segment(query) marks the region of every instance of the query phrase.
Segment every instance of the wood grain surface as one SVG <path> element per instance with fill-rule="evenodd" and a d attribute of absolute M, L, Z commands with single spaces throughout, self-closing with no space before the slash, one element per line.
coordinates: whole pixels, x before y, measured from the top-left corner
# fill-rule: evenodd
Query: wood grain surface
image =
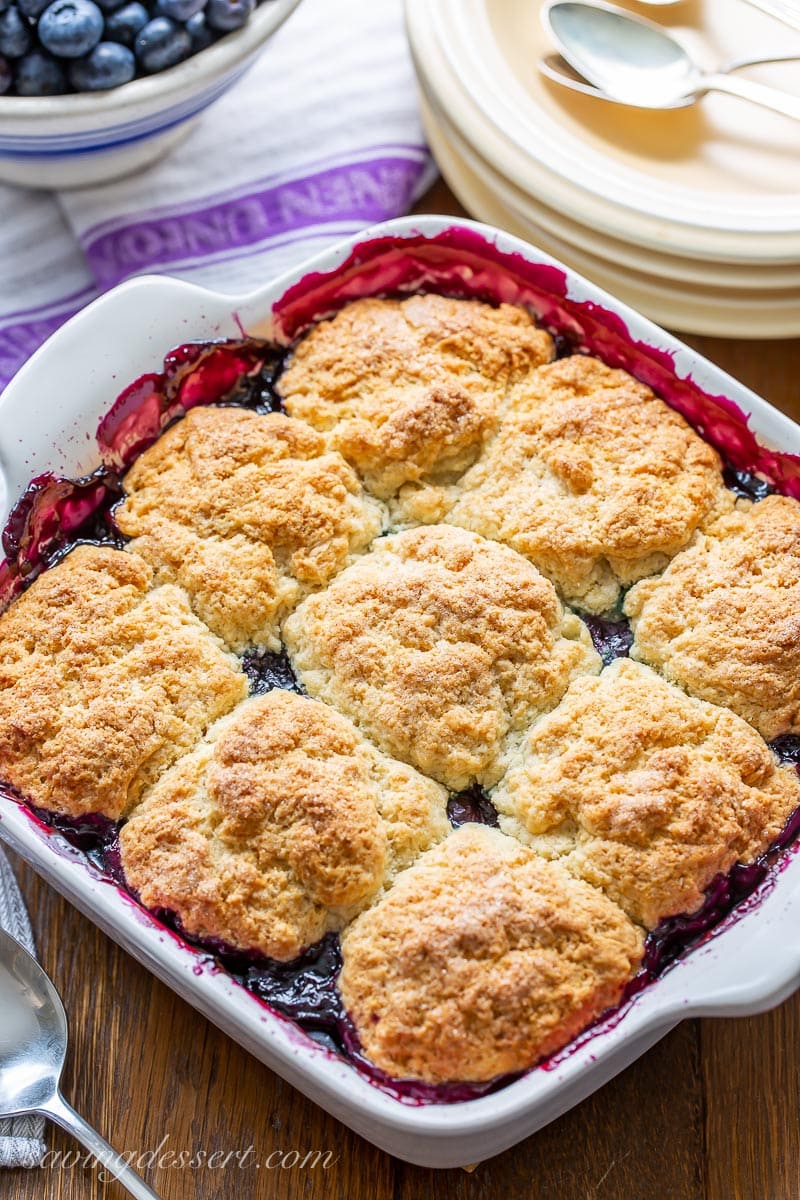
<path fill-rule="evenodd" d="M 121 1150 L 205 1154 L 205 1165 L 146 1169 L 143 1173 L 165 1200 L 432 1200 L 592 1200 L 799 1200 L 800 1184 L 800 994 L 772 1013 L 748 1019 L 689 1022 L 680 1026 L 619 1077 L 560 1120 L 474 1171 L 433 1172 L 404 1164 L 369 1146 L 254 1060 L 133 961 L 22 864 L 12 859 L 30 909 L 43 963 L 62 994 L 70 1018 L 71 1044 L 63 1090 L 68 1099 Z M 685 340 L 789 414 L 800 421 L 800 342 L 747 342 L 695 337 Z M 122 1200 L 118 1185 L 101 1183 L 94 1169 L 75 1168 L 0 1173 L 0 1197 L 16 1200 Z M 419 206 L 419 211 L 462 212 L 441 184 Z M 218 1167 L 208 1156 L 248 1151 L 241 1164 Z M 327 1165 L 290 1165 L 316 1151 L 331 1152 Z M 73 1143 L 56 1131 L 48 1132 L 50 1148 L 68 1152 Z M 299 1152 L 284 1165 L 276 1152 Z"/>

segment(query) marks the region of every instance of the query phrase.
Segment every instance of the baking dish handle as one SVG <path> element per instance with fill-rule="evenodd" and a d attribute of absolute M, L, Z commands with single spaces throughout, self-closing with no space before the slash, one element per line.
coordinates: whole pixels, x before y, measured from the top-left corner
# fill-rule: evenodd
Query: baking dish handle
<path fill-rule="evenodd" d="M 93 433 L 124 387 L 148 371 L 160 372 L 165 352 L 187 341 L 242 336 L 236 313 L 237 298 L 220 295 L 186 282 L 166 277 L 144 276 L 130 280 L 87 306 L 63 325 L 32 355 L 0 396 L 0 460 L 5 478 L 3 515 L 32 478 L 45 470 L 67 475 L 84 474 L 98 466 L 99 454 Z"/>
<path fill-rule="evenodd" d="M 697 949 L 676 967 L 678 971 L 689 969 L 691 980 L 683 989 L 682 1016 L 742 1016 L 766 1011 L 782 1003 L 800 987 L 800 941 L 797 931 L 800 926 L 800 906 L 796 892 L 774 912 L 769 912 L 770 919 L 761 924 L 740 920 L 709 942 L 706 955 Z M 779 898 L 773 893 L 767 900 L 777 902 Z M 777 903 L 764 907 L 777 908 Z"/>

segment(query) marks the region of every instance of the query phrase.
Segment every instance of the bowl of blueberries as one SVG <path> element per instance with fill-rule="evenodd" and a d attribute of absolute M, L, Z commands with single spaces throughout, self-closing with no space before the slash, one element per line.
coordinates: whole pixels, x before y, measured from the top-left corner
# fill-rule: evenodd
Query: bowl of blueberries
<path fill-rule="evenodd" d="M 193 121 L 251 66 L 266 41 L 296 7 L 300 0 L 0 0 L 0 181 L 45 188 L 83 186 L 108 181 L 139 170 L 164 154 L 188 132 Z"/>

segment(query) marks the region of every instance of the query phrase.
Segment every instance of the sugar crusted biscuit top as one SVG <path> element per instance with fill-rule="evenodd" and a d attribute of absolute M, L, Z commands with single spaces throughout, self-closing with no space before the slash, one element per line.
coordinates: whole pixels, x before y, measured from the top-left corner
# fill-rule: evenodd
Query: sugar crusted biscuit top
<path fill-rule="evenodd" d="M 695 695 L 733 709 L 769 740 L 783 733 L 800 733 L 800 503 L 789 498 L 772 495 L 746 511 L 737 511 L 723 517 L 672 562 L 661 578 L 643 581 L 629 592 L 624 606 L 636 634 L 632 655 L 659 668 L 666 676 Z"/>
<path fill-rule="evenodd" d="M 381 518 L 377 504 L 365 497 L 354 473 L 338 454 L 326 451 L 321 437 L 306 425 L 279 414 L 262 415 L 236 408 L 198 407 L 165 433 L 136 462 L 123 479 L 127 497 L 114 514 L 120 530 L 133 539 L 131 548 L 154 566 L 160 580 L 177 583 L 186 590 L 198 615 L 233 649 L 242 652 L 249 644 L 277 651 L 279 621 L 305 593 L 324 585 L 380 532 Z"/>
<path fill-rule="evenodd" d="M 567 869 L 603 890 L 635 920 L 653 929 L 665 917 L 694 912 L 703 902 L 705 889 L 719 872 L 726 872 L 738 861 L 750 862 L 770 845 L 800 801 L 800 780 L 793 768 L 781 768 L 760 736 L 731 711 L 688 697 L 643 665 L 619 659 L 596 678 L 576 680 L 558 707 L 531 727 L 517 758 L 491 797 L 501 814 L 501 828 L 520 837 L 545 857 L 560 857 Z"/>
<path fill-rule="evenodd" d="M 621 587 L 663 568 L 671 556 L 688 544 L 696 528 L 715 511 L 733 503 L 723 485 L 719 458 L 713 448 L 694 433 L 685 420 L 625 371 L 609 368 L 595 358 L 575 354 L 528 374 L 509 395 L 496 438 L 452 493 L 457 498 L 446 519 L 507 543 L 534 562 L 555 583 L 567 601 L 594 613 L 609 610 L 617 603 Z"/>
<path fill-rule="evenodd" d="M 600 660 L 580 619 L 562 609 L 552 586 L 525 559 L 506 547 L 450 526 L 428 526 L 378 541 L 372 551 L 340 575 L 325 592 L 309 597 L 287 621 L 283 632 L 295 668 L 307 691 L 346 713 L 385 750 L 457 791 L 475 780 L 494 783 L 501 772 L 506 736 L 558 702 L 574 674 L 600 670 Z"/>
<path fill-rule="evenodd" d="M 389 895 L 355 920 L 342 937 L 343 965 L 338 987 L 369 1059 L 391 1076 L 437 1083 L 457 1081 L 480 1082 L 528 1067 L 564 1045 L 600 1013 L 617 1002 L 642 957 L 642 932 L 603 894 L 494 829 L 464 826 L 401 875 Z"/>
<path fill-rule="evenodd" d="M 332 320 L 321 322 L 298 345 L 278 385 L 289 413 L 310 422 L 356 467 L 375 494 L 387 499 L 405 486 L 415 519 L 436 520 L 436 485 L 457 476 L 473 462 L 495 420 L 507 386 L 553 356 L 552 338 L 537 327 L 525 308 L 504 304 L 496 308 L 473 300 L 460 300 L 429 294 L 399 300 L 367 299 L 351 302 Z M 417 485 L 433 485 L 417 496 Z"/>
<path fill-rule="evenodd" d="M 248 684 L 236 661 L 191 612 L 183 593 L 169 585 L 151 589 L 152 570 L 139 556 L 104 547 L 79 546 L 38 578 L 0 618 L 0 777 L 36 805 L 72 817 L 96 812 L 116 821 L 137 802 L 146 786 L 200 738 L 207 727 L 245 696 Z"/>
<path fill-rule="evenodd" d="M 346 719 L 317 701 L 278 690 L 249 700 L 212 729 L 205 742 L 163 776 L 121 831 L 120 844 L 125 878 L 148 908 L 172 910 L 191 935 L 218 939 L 243 950 L 257 950 L 271 958 L 288 961 L 364 907 L 399 870 L 448 832 L 445 791 L 407 766 L 388 759 L 369 745 Z"/>

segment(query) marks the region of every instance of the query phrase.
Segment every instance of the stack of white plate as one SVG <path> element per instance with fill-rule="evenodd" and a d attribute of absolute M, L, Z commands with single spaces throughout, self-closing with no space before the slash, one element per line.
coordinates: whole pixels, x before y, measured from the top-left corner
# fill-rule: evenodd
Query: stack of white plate
<path fill-rule="evenodd" d="M 551 50 L 539 18 L 540 0 L 406 0 L 409 34 L 422 94 L 423 114 L 431 147 L 452 190 L 472 214 L 527 238 L 658 321 L 681 331 L 736 337 L 785 337 L 800 334 L 800 124 L 731 97 L 716 94 L 689 108 L 658 112 L 633 109 L 581 96 L 544 79 L 537 70 L 538 57 Z M 800 48 L 800 36 L 739 0 L 696 0 L 673 8 L 648 10 L 671 28 L 707 67 L 758 53 Z M 747 75 L 799 94 L 800 62 L 750 68 Z"/>

